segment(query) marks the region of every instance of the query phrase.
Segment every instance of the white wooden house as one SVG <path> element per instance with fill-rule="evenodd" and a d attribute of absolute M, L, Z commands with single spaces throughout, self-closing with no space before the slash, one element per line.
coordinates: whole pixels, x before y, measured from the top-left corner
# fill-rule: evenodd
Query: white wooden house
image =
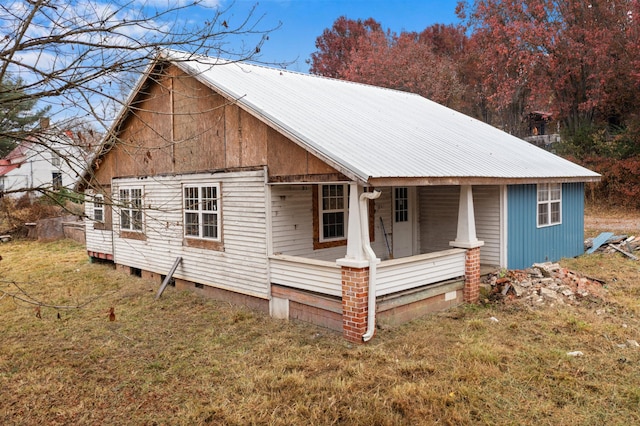
<path fill-rule="evenodd" d="M 26 194 L 35 196 L 50 191 L 56 191 L 63 188 L 72 189 L 86 168 L 87 162 L 86 155 L 84 151 L 73 138 L 72 133 L 52 127 L 41 130 L 20 143 L 6 156 L 0 160 L 0 194 L 17 198 Z"/>
<path fill-rule="evenodd" d="M 369 341 L 378 322 L 398 323 L 433 310 L 477 299 L 481 267 L 513 267 L 580 254 L 583 240 L 583 182 L 598 180 L 598 175 L 497 129 L 414 94 L 253 65 L 167 51 L 151 65 L 128 100 L 80 185 L 87 195 L 87 249 L 90 256 L 112 260 L 120 269 L 161 281 L 177 258 L 182 259 L 174 273 L 176 286 L 243 303 L 281 318 L 298 318 L 342 331 L 347 340 Z"/>

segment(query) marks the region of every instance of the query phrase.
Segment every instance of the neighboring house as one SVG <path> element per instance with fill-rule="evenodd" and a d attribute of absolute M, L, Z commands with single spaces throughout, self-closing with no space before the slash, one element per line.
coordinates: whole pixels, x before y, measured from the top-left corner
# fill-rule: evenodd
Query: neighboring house
<path fill-rule="evenodd" d="M 529 135 L 524 138 L 524 140 L 545 149 L 553 152 L 554 144 L 560 142 L 559 123 L 554 121 L 551 113 L 540 111 L 534 111 L 528 114 L 528 123 Z"/>
<path fill-rule="evenodd" d="M 31 137 L 27 140 L 23 141 L 4 158 L 0 160 L 0 194 L 17 198 L 26 194 L 36 196 L 41 195 L 43 191 L 56 191 L 64 188 L 72 190 L 80 175 L 86 168 L 86 160 L 84 151 L 78 147 L 69 133 L 55 128 L 50 128 L 43 131 L 36 137 Z"/>
<path fill-rule="evenodd" d="M 414 94 L 247 64 L 170 52 L 153 63 L 130 96 L 79 188 L 86 191 L 87 249 L 90 257 L 112 259 L 119 268 L 161 282 L 178 257 L 182 259 L 174 273 L 176 286 L 243 303 L 282 318 L 298 318 L 342 331 L 347 340 L 370 340 L 377 322 L 398 323 L 429 311 L 477 299 L 481 267 L 523 268 L 535 263 L 583 253 L 583 183 L 598 180 L 599 175 L 483 123 Z"/>

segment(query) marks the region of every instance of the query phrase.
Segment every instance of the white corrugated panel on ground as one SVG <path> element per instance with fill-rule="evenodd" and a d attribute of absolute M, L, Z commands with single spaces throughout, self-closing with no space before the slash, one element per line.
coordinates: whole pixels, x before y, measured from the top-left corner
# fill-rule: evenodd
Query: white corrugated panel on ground
<path fill-rule="evenodd" d="M 168 272 L 177 256 L 181 256 L 183 260 L 173 277 L 205 284 L 263 298 L 268 296 L 264 172 L 211 173 L 145 178 L 114 179 L 114 194 L 122 187 L 144 187 L 144 227 L 145 241 L 119 237 L 118 211 L 114 208 L 114 259 L 116 263 L 164 274 Z M 221 183 L 221 210 L 224 251 L 183 246 L 182 184 L 206 184 Z"/>
<path fill-rule="evenodd" d="M 208 85 L 236 100 L 241 105 L 291 136 L 307 148 L 352 177 L 366 182 L 369 178 L 421 177 L 490 178 L 578 178 L 596 179 L 599 175 L 482 122 L 414 94 L 243 63 L 228 63 L 219 59 L 172 51 L 165 54 L 176 65 Z"/>

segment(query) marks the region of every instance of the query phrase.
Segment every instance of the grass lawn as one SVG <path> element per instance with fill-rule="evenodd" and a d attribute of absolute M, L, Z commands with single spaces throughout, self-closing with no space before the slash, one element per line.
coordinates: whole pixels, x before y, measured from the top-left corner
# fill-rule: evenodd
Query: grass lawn
<path fill-rule="evenodd" d="M 63 424 L 120 425 L 156 424 L 391 425 L 439 424 L 588 425 L 640 425 L 640 349 L 627 344 L 628 340 L 640 341 L 640 264 L 617 255 L 597 255 L 563 261 L 565 267 L 607 280 L 606 300 L 588 299 L 579 306 L 548 306 L 536 310 L 516 301 L 464 306 L 417 320 L 400 327 L 379 331 L 368 345 L 350 345 L 338 334 L 304 323 L 275 320 L 253 311 L 168 288 L 160 300 L 154 301 L 157 284 L 120 273 L 105 265 L 89 263 L 82 246 L 68 241 L 43 244 L 16 241 L 0 245 L 0 317 L 2 334 L 0 348 L 0 424 L 53 425 Z M 40 309 L 11 295 L 46 303 Z M 113 307 L 117 320 L 109 321 L 109 308 Z M 567 356 L 569 351 L 582 351 L 582 357 Z"/>

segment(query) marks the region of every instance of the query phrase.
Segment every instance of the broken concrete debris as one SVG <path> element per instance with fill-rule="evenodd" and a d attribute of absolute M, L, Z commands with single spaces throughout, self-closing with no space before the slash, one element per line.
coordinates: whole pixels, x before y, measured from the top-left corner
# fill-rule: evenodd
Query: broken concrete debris
<path fill-rule="evenodd" d="M 549 304 L 578 304 L 585 299 L 603 299 L 607 290 L 603 287 L 604 281 L 596 278 L 587 277 L 563 267 L 556 263 L 547 262 L 535 264 L 526 270 L 498 270 L 487 275 L 484 280 L 485 287 L 488 291 L 488 299 L 517 299 L 527 302 L 533 306 Z"/>

